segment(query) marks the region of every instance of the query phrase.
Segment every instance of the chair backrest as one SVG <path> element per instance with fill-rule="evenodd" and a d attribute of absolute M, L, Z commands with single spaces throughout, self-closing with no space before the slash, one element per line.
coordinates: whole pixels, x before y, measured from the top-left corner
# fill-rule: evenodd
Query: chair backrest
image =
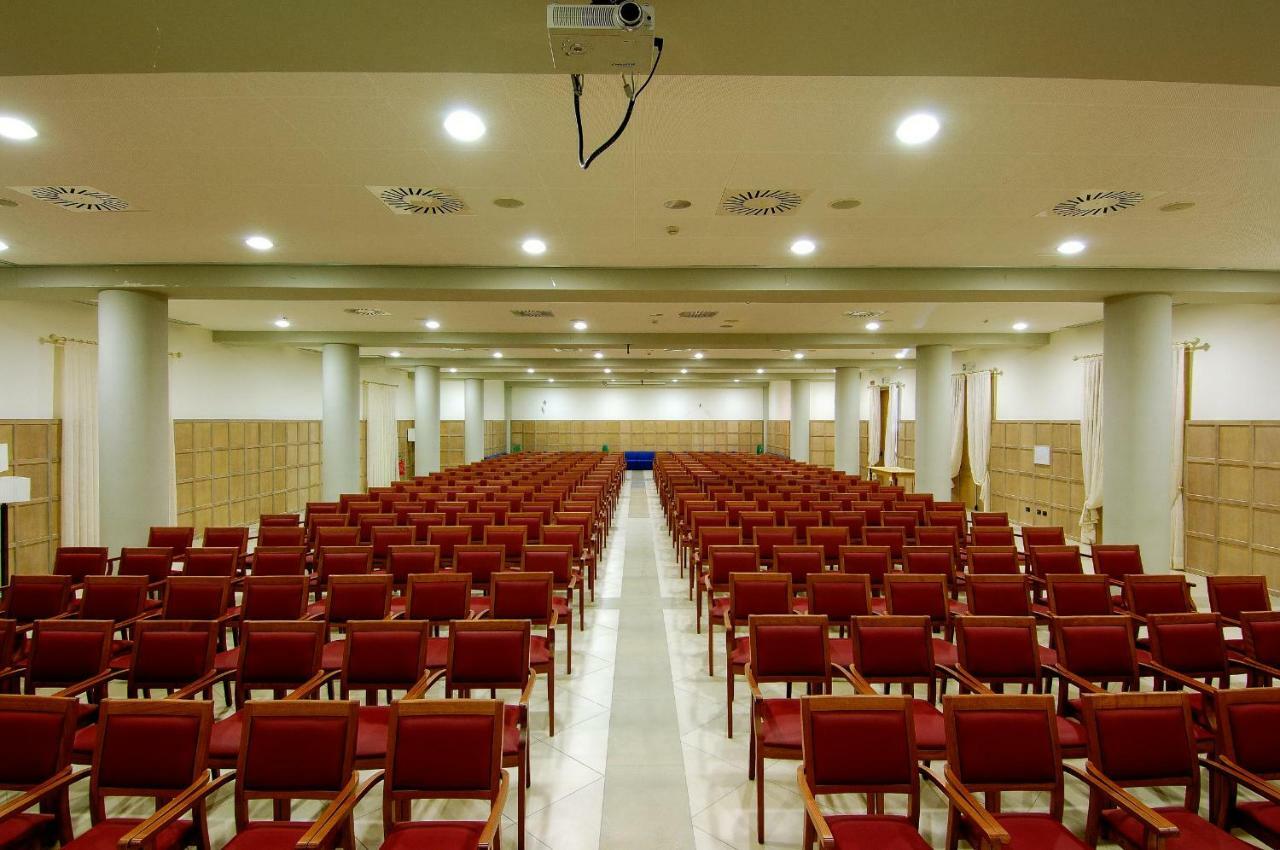
<path fill-rule="evenodd" d="M 389 834 L 401 816 L 402 807 L 413 800 L 434 798 L 493 799 L 497 796 L 502 774 L 504 707 L 500 700 L 453 699 L 449 700 L 398 700 L 391 707 L 383 801 L 384 830 Z"/>
<path fill-rule="evenodd" d="M 850 531 L 847 527 L 824 526 L 816 525 L 805 528 L 805 542 L 810 545 L 820 546 L 823 551 L 824 562 L 830 566 L 838 564 L 840 547 L 851 544 Z"/>
<path fill-rule="evenodd" d="M 1139 544 L 1102 544 L 1096 543 L 1091 546 L 1092 563 L 1094 571 L 1111 579 L 1122 581 L 1126 576 L 1144 574 Z"/>
<path fill-rule="evenodd" d="M 1227 648 L 1222 632 L 1222 622 L 1216 613 L 1154 614 L 1146 620 L 1152 657 L 1159 664 L 1191 677 L 1211 679 L 1218 676 L 1224 684 L 1229 681 L 1230 671 Z"/>
<path fill-rule="evenodd" d="M 319 526 L 314 529 L 313 545 L 317 552 L 325 548 L 336 546 L 349 547 L 359 545 L 359 527 L 344 525 L 335 525 L 333 526 Z"/>
<path fill-rule="evenodd" d="M 341 678 L 341 693 L 344 700 L 354 691 L 364 691 L 372 700 L 379 691 L 409 691 L 421 681 L 427 662 L 428 641 L 432 626 L 427 620 L 363 620 L 350 622 L 347 627 Z"/>
<path fill-rule="evenodd" d="M 482 501 L 477 504 L 476 509 L 478 513 L 487 513 L 493 515 L 495 524 L 504 525 L 507 521 L 507 516 L 510 510 L 510 506 L 506 502 L 488 501 Z"/>
<path fill-rule="evenodd" d="M 226 614 L 231 598 L 230 579 L 221 577 L 175 576 L 168 580 L 164 592 L 161 618 L 168 620 L 217 620 Z"/>
<path fill-rule="evenodd" d="M 78 615 L 81 619 L 123 621 L 137 616 L 142 613 L 146 602 L 148 587 L 147 577 L 139 575 L 115 576 L 99 576 L 91 575 L 85 577 L 83 594 Z"/>
<path fill-rule="evenodd" d="M 456 621 L 451 624 L 446 672 L 446 688 L 450 693 L 456 689 L 524 689 L 531 673 L 529 666 L 531 626 L 530 620 L 491 620 Z"/>
<path fill-rule="evenodd" d="M 506 559 L 510 561 L 519 561 L 526 545 L 527 531 L 526 527 L 521 525 L 491 525 L 484 528 L 483 543 L 491 545 L 499 545 L 503 546 Z"/>
<path fill-rule="evenodd" d="M 823 572 L 825 568 L 825 557 L 821 547 L 806 545 L 779 545 L 774 548 L 772 569 L 776 572 L 790 574 L 794 586 L 801 587 L 805 585 L 806 577 L 810 575 Z"/>
<path fill-rule="evenodd" d="M 1016 546 L 969 546 L 968 551 L 968 572 L 972 575 L 1021 575 Z"/>
<path fill-rule="evenodd" d="M 1037 555 L 1036 548 L 1043 546 L 1066 546 L 1065 530 L 1061 527 L 1025 525 L 1021 529 L 1024 549 L 1033 560 Z"/>
<path fill-rule="evenodd" d="M 1270 611 L 1271 605 L 1266 576 L 1210 576 L 1207 581 L 1210 610 L 1219 614 L 1226 620 L 1240 622 L 1243 612 Z"/>
<path fill-rule="evenodd" d="M 857 499 L 849 500 L 844 510 L 845 512 L 862 513 L 863 525 L 880 526 L 884 507 L 883 502 Z M 833 512 L 831 516 L 831 524 L 837 524 L 838 514 Z M 842 499 L 842 504 L 846 500 Z"/>
<path fill-rule="evenodd" d="M 948 546 L 931 546 L 909 545 L 903 547 L 903 564 L 904 572 L 911 574 L 941 575 L 946 579 L 949 586 L 955 579 L 954 551 Z"/>
<path fill-rule="evenodd" d="M 1094 574 L 1055 574 L 1047 576 L 1048 602 L 1051 613 L 1055 616 L 1100 616 L 1114 613 L 1112 593 L 1107 577 Z"/>
<path fill-rule="evenodd" d="M 742 511 L 739 516 L 739 526 L 741 530 L 743 540 L 753 540 L 754 529 L 759 526 L 773 526 L 775 522 L 774 514 L 770 511 L 753 510 L 755 511 Z"/>
<path fill-rule="evenodd" d="M 454 550 L 453 567 L 455 571 L 469 573 L 477 585 L 484 586 L 488 584 L 491 576 L 505 568 L 506 556 L 505 548 L 501 545 L 471 544 L 458 544 Z"/>
<path fill-rule="evenodd" d="M 1190 702 L 1186 693 L 1131 692 L 1087 694 L 1083 698 L 1083 715 L 1088 737 L 1089 763 L 1119 786 L 1181 785 L 1188 787 L 1188 798 L 1196 796 L 1199 786 L 1199 766 L 1192 726 Z"/>
<path fill-rule="evenodd" d="M 1219 691 L 1215 698 L 1217 717 L 1219 756 L 1229 759 L 1247 770 L 1272 780 L 1280 776 L 1280 687 L 1248 688 Z"/>
<path fill-rule="evenodd" d="M 321 656 L 327 630 L 321 621 L 246 621 L 241 625 L 240 650 L 235 697 L 237 707 L 242 706 L 250 692 L 256 689 L 283 691 L 295 689 L 315 677 L 320 668 Z"/>
<path fill-rule="evenodd" d="M 841 547 L 839 553 L 839 568 L 841 572 L 855 574 L 864 574 L 870 577 L 873 590 L 882 588 L 886 576 L 893 572 L 892 551 L 888 546 L 851 545 Z"/>
<path fill-rule="evenodd" d="M 100 705 L 91 778 L 89 802 L 92 820 L 96 823 L 106 818 L 105 798 L 122 796 L 167 799 L 175 796 L 206 774 L 209 736 L 212 724 L 213 704 L 207 701 L 177 700 L 124 700 L 108 699 Z"/>
<path fill-rule="evenodd" d="M 182 575 L 191 576 L 235 578 L 238 569 L 239 552 L 235 547 L 194 547 L 188 549 L 182 565 Z"/>
<path fill-rule="evenodd" d="M 571 545 L 545 544 L 531 544 L 523 547 L 520 565 L 520 569 L 525 572 L 552 572 L 556 586 L 563 586 L 573 578 L 572 549 Z"/>
<path fill-rule="evenodd" d="M 235 548 L 241 556 L 248 550 L 249 534 L 249 527 L 234 526 L 232 527 L 206 527 L 203 533 L 202 546 L 218 548 L 226 547 Z"/>
<path fill-rule="evenodd" d="M 416 543 L 416 530 L 411 526 L 380 525 L 370 528 L 370 541 L 375 561 L 381 563 L 385 561 L 389 548 L 393 546 L 412 545 Z"/>
<path fill-rule="evenodd" d="M 966 519 L 963 511 L 957 512 L 936 510 L 936 504 L 934 509 L 926 512 L 926 521 L 929 527 L 938 528 L 950 527 L 955 530 L 960 541 L 964 541 L 966 534 Z"/>
<path fill-rule="evenodd" d="M 110 655 L 114 625 L 110 620 L 40 620 L 35 622 L 27 663 L 27 691 L 32 694 L 35 688 L 52 687 L 64 687 L 81 682 L 99 674 L 107 668 Z"/>
<path fill-rule="evenodd" d="M 950 771 L 968 791 L 998 794 L 1003 791 L 1050 791 L 1050 814 L 1060 821 L 1063 811 L 1063 780 L 1054 699 L 1048 695 L 961 695 L 944 697 L 943 706 L 948 755 L 947 760 Z"/>
<path fill-rule="evenodd" d="M 1094 683 L 1119 682 L 1136 686 L 1138 681 L 1138 668 L 1133 629 L 1130 618 L 1123 615 L 1104 616 L 1070 616 L 1056 617 L 1053 621 L 1054 645 L 1058 655 L 1058 664 L 1065 669 Z"/>
<path fill-rule="evenodd" d="M 971 546 L 990 547 L 1014 547 L 1016 538 L 1013 528 L 1007 525 L 999 526 L 984 526 L 975 524 L 971 530 L 970 538 Z"/>
<path fill-rule="evenodd" d="M 767 564 L 772 562 L 775 547 L 794 545 L 797 539 L 797 530 L 789 526 L 755 526 L 752 530 L 752 543 L 759 548 L 761 561 Z"/>
<path fill-rule="evenodd" d="M 543 523 L 543 518 L 541 512 L 527 511 L 510 511 L 507 516 L 507 524 L 514 526 L 524 527 L 526 544 L 536 544 L 541 542 L 541 531 Z"/>
<path fill-rule="evenodd" d="M 870 577 L 860 574 L 832 573 L 809 574 L 805 577 L 806 595 L 809 614 L 826 616 L 830 621 L 842 624 L 853 616 L 863 616 L 873 614 Z"/>
<path fill-rule="evenodd" d="M 252 702 L 244 708 L 242 732 L 236 770 L 235 811 L 237 831 L 243 832 L 249 825 L 249 802 L 255 799 L 333 799 L 353 780 L 358 712 L 355 701 L 294 700 Z"/>
<path fill-rule="evenodd" d="M 746 624 L 750 616 L 765 614 L 788 614 L 792 612 L 793 600 L 792 582 L 790 575 L 774 573 L 731 573 L 729 577 L 729 602 L 728 615 L 734 624 Z"/>
<path fill-rule="evenodd" d="M 1041 676 L 1035 618 L 1028 616 L 981 616 L 967 615 L 956 618 L 956 643 L 960 665 L 966 672 L 985 684 L 1023 684 L 1037 687 Z"/>
<path fill-rule="evenodd" d="M 924 615 L 930 618 L 936 628 L 940 628 L 947 623 L 951 616 L 948 595 L 948 585 L 945 576 L 934 574 L 891 574 L 885 578 L 886 609 L 890 615 Z"/>
<path fill-rule="evenodd" d="M 406 585 L 405 618 L 429 621 L 437 625 L 455 620 L 464 620 L 470 616 L 470 603 L 472 588 L 471 575 L 446 572 L 410 575 Z"/>
<path fill-rule="evenodd" d="M 783 614 L 779 615 L 755 615 L 748 619 L 750 669 L 758 682 L 789 682 L 818 684 L 829 690 L 831 675 L 829 639 L 829 621 L 826 616 Z"/>
<path fill-rule="evenodd" d="M 149 529 L 147 547 L 164 547 L 171 550 L 175 558 L 181 559 L 194 542 L 194 528 L 187 526 L 154 526 Z"/>
<path fill-rule="evenodd" d="M 150 619 L 137 623 L 133 655 L 129 670 L 129 683 L 132 688 L 178 688 L 191 684 L 212 671 L 218 636 L 218 627 L 212 620 L 184 620 Z"/>
<path fill-rule="evenodd" d="M 87 576 L 99 576 L 108 574 L 108 551 L 106 547 L 71 547 L 59 546 L 56 551 L 52 574 L 69 576 L 74 584 L 81 584 Z"/>
<path fill-rule="evenodd" d="M 326 619 L 331 624 L 340 624 L 358 620 L 384 620 L 389 616 L 392 596 L 392 576 L 387 573 L 368 574 L 334 575 L 329 578 L 325 598 Z"/>
<path fill-rule="evenodd" d="M 1009 527 L 1009 520 L 1007 512 L 978 512 L 976 511 L 971 514 L 971 522 L 974 527 Z"/>
<path fill-rule="evenodd" d="M 126 547 L 121 550 L 120 559 L 117 568 L 117 576 L 142 576 L 150 583 L 157 583 L 168 579 L 173 570 L 173 551 L 167 547 Z"/>
<path fill-rule="evenodd" d="M 0 694 L 0 740 L 4 741 L 4 757 L 0 759 L 0 790 L 26 790 L 51 778 L 68 765 L 78 712 L 76 699 L 27 695 Z"/>
<path fill-rule="evenodd" d="M 935 676 L 930 619 L 926 616 L 889 615 L 853 617 L 850 632 L 852 640 L 854 668 L 868 682 L 931 682 Z"/>
<path fill-rule="evenodd" d="M 373 546 L 358 545 L 356 546 L 326 546 L 319 549 L 316 573 L 316 580 L 322 588 L 327 586 L 330 578 L 339 575 L 359 575 L 371 573 L 373 564 Z"/>
<path fill-rule="evenodd" d="M 728 587 L 730 573 L 755 573 L 759 571 L 760 561 L 758 546 L 750 545 L 714 545 L 709 548 L 707 557 L 709 562 L 708 575 L 713 586 L 722 590 Z"/>
<path fill-rule="evenodd" d="M 386 567 L 395 587 L 404 587 L 410 575 L 438 572 L 442 565 L 439 545 L 413 544 L 411 545 L 393 545 L 388 547 L 386 555 Z"/>
<path fill-rule="evenodd" d="M 306 530 L 300 526 L 294 525 L 263 526 L 259 530 L 255 549 L 267 547 L 303 547 L 306 542 Z"/>
<path fill-rule="evenodd" d="M 801 715 L 803 768 L 806 781 L 813 794 L 893 793 L 909 795 L 908 818 L 913 825 L 919 824 L 919 778 L 911 697 L 904 696 L 860 695 L 856 696 L 809 696 L 801 698 Z"/>
<path fill-rule="evenodd" d="M 270 527 L 291 527 L 300 526 L 301 522 L 301 518 L 299 514 L 295 513 L 279 513 L 277 514 L 260 514 L 259 523 L 259 529 Z"/>
<path fill-rule="evenodd" d="M 6 617 L 23 624 L 54 617 L 66 611 L 70 605 L 72 589 L 72 577 L 68 575 L 13 575 L 5 595 L 3 612 Z"/>
<path fill-rule="evenodd" d="M 535 624 L 549 623 L 552 613 L 552 599 L 555 577 L 552 572 L 521 572 L 507 571 L 492 573 L 490 580 L 490 616 L 496 619 L 526 619 Z"/>
<path fill-rule="evenodd" d="M 305 614 L 308 594 L 308 578 L 303 575 L 291 576 L 249 576 L 244 579 L 241 609 L 241 619 L 246 621 L 259 620 L 297 620 Z"/>
<path fill-rule="evenodd" d="M 1044 579 L 1053 575 L 1079 575 L 1084 573 L 1079 546 L 1041 544 L 1028 549 L 1030 570 L 1037 576 Z"/>
<path fill-rule="evenodd" d="M 1249 657 L 1274 667 L 1280 664 L 1280 612 L 1269 611 L 1245 612 L 1241 615 L 1241 631 L 1243 635 L 1245 652 Z"/>
<path fill-rule="evenodd" d="M 993 575 L 970 575 L 968 579 L 967 606 L 969 614 L 984 616 L 1031 616 L 1033 612 L 1029 581 L 1024 575 L 1013 575 L 995 574 Z"/>
<path fill-rule="evenodd" d="M 292 576 L 300 576 L 306 573 L 307 550 L 301 545 L 270 547 L 257 547 L 251 557 L 251 576 L 271 576 L 275 575 Z"/>
<path fill-rule="evenodd" d="M 887 510 L 881 513 L 881 521 L 882 527 L 897 527 L 903 530 L 905 540 L 909 543 L 914 542 L 916 530 L 919 518 L 915 511 Z"/>
<path fill-rule="evenodd" d="M 907 541 L 905 530 L 901 527 L 895 526 L 890 527 L 882 526 L 866 526 L 863 531 L 863 539 L 866 545 L 873 546 L 886 546 L 890 548 L 894 561 L 900 561 Z"/>
<path fill-rule="evenodd" d="M 1190 613 L 1196 610 L 1190 594 L 1190 587 L 1184 575 L 1162 574 L 1130 575 L 1124 578 L 1124 595 L 1126 606 L 1130 613 L 1144 617 L 1154 614 L 1175 613 Z"/>
<path fill-rule="evenodd" d="M 574 525 L 547 524 L 542 527 L 542 540 L 543 544 L 568 545 L 573 546 L 573 552 L 575 559 L 583 554 L 585 546 L 585 531 L 582 527 Z"/>
<path fill-rule="evenodd" d="M 461 525 L 442 525 L 428 528 L 427 543 L 439 546 L 442 560 L 445 565 L 452 565 L 455 551 L 458 546 L 468 544 L 471 540 L 471 528 Z"/>
<path fill-rule="evenodd" d="M 483 512 L 465 511 L 459 513 L 456 521 L 456 525 L 468 527 L 470 534 L 470 541 L 476 543 L 483 542 L 486 527 L 496 524 L 495 514 Z"/>

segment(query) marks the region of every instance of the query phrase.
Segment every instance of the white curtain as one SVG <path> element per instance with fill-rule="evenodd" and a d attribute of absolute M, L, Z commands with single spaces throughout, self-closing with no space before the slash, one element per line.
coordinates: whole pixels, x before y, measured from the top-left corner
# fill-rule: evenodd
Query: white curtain
<path fill-rule="evenodd" d="M 950 476 L 953 480 L 959 477 L 963 458 L 965 427 L 965 375 L 961 374 L 951 375 L 951 400 L 952 404 L 951 423 Z"/>
<path fill-rule="evenodd" d="M 1186 351 L 1182 344 L 1174 345 L 1173 368 L 1173 449 L 1171 455 L 1171 565 L 1173 570 L 1185 570 L 1184 510 L 1183 487 L 1184 433 L 1186 414 Z"/>
<path fill-rule="evenodd" d="M 370 382 L 366 387 L 365 407 L 367 428 L 366 451 L 366 465 L 367 483 L 369 487 L 387 487 L 396 477 L 396 465 L 398 449 L 396 411 L 396 391 L 394 387 Z"/>
<path fill-rule="evenodd" d="M 890 384 L 888 399 L 888 412 L 885 430 L 884 465 L 888 467 L 896 466 L 898 462 L 898 441 L 900 426 L 900 384 Z"/>
<path fill-rule="evenodd" d="M 63 349 L 63 364 L 60 391 L 62 455 L 61 462 L 61 544 L 67 546 L 93 546 L 99 544 L 99 451 L 98 428 L 98 359 L 96 345 L 67 341 Z"/>
<path fill-rule="evenodd" d="M 1092 357 L 1084 360 L 1084 382 L 1081 427 L 1081 441 L 1084 493 L 1083 510 L 1080 519 L 1080 543 L 1091 544 L 1096 541 L 1098 520 L 1103 498 L 1103 441 L 1102 428 L 1103 406 L 1103 357 Z"/>
<path fill-rule="evenodd" d="M 977 491 L 979 504 L 985 507 L 989 504 L 989 462 L 992 410 L 992 374 L 989 370 L 968 374 L 967 379 L 968 409 L 967 416 L 968 445 L 971 471 Z"/>
<path fill-rule="evenodd" d="M 867 466 L 879 465 L 881 455 L 881 412 L 879 387 L 872 386 L 867 389 L 868 401 L 867 407 L 868 413 L 868 447 Z"/>

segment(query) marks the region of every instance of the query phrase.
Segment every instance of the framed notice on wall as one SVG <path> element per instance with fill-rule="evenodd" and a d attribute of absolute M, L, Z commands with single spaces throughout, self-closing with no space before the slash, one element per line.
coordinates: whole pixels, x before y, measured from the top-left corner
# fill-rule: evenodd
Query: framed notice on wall
<path fill-rule="evenodd" d="M 1051 465 L 1051 454 L 1049 445 L 1034 445 L 1033 450 L 1033 464 L 1039 466 L 1047 466 Z"/>

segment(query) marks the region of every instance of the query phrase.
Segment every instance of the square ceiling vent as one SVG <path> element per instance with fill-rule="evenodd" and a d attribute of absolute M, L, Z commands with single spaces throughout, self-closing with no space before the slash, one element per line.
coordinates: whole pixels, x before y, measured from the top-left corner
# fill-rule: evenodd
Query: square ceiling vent
<path fill-rule="evenodd" d="M 468 215 L 472 214 L 471 208 L 459 194 L 450 189 L 438 187 L 366 186 L 367 190 L 377 197 L 391 212 L 401 215 L 422 215 L 431 216 Z"/>
<path fill-rule="evenodd" d="M 72 211 L 81 212 L 119 212 L 128 210 L 129 203 L 118 197 L 88 186 L 29 186 L 25 187 L 8 187 L 12 190 Z"/>

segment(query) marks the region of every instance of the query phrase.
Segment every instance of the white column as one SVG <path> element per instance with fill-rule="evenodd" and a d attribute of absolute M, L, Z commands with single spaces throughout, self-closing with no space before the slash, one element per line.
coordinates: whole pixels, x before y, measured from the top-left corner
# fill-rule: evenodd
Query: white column
<path fill-rule="evenodd" d="M 325 500 L 336 501 L 340 494 L 358 492 L 360 483 L 359 454 L 360 414 L 360 392 L 359 349 L 357 345 L 328 343 L 324 345 L 322 351 L 322 492 Z"/>
<path fill-rule="evenodd" d="M 99 293 L 98 328 L 99 397 L 98 401 L 100 541 L 114 553 L 122 547 L 145 545 L 150 525 L 166 525 L 169 509 L 169 461 L 162 456 L 172 445 L 169 403 L 167 301 L 147 293 L 111 290 Z"/>
<path fill-rule="evenodd" d="M 1142 294 L 1108 299 L 1104 304 L 1103 441 L 1103 541 L 1140 544 L 1145 569 L 1164 573 L 1170 570 L 1170 512 L 1173 390 L 1172 369 L 1172 298 L 1165 294 Z"/>
<path fill-rule="evenodd" d="M 838 367 L 835 376 L 835 407 L 834 412 L 835 448 L 834 469 L 850 474 L 858 474 L 861 468 L 860 447 L 860 404 L 862 395 L 861 370 L 855 367 Z"/>
<path fill-rule="evenodd" d="M 439 366 L 416 366 L 414 374 L 415 430 L 415 475 L 423 476 L 440 471 L 440 389 Z"/>
<path fill-rule="evenodd" d="M 810 381 L 802 379 L 793 379 L 790 383 L 790 458 L 807 463 L 809 458 L 810 410 Z"/>
<path fill-rule="evenodd" d="M 505 440 L 504 447 L 505 452 L 510 453 L 512 449 L 512 395 L 513 385 L 509 382 L 503 382 L 503 412 Z"/>
<path fill-rule="evenodd" d="M 952 349 L 944 345 L 925 345 L 916 348 L 915 488 L 917 492 L 933 494 L 938 500 L 949 500 L 952 492 L 950 469 L 951 423 L 952 410 L 950 384 Z"/>
<path fill-rule="evenodd" d="M 464 381 L 464 463 L 474 463 L 483 460 L 485 452 L 484 437 L 485 428 L 484 411 L 484 389 L 482 380 L 469 378 Z"/>
<path fill-rule="evenodd" d="M 766 381 L 761 389 L 762 393 L 762 432 L 761 444 L 765 453 L 769 452 L 769 426 L 770 418 L 771 382 Z"/>

